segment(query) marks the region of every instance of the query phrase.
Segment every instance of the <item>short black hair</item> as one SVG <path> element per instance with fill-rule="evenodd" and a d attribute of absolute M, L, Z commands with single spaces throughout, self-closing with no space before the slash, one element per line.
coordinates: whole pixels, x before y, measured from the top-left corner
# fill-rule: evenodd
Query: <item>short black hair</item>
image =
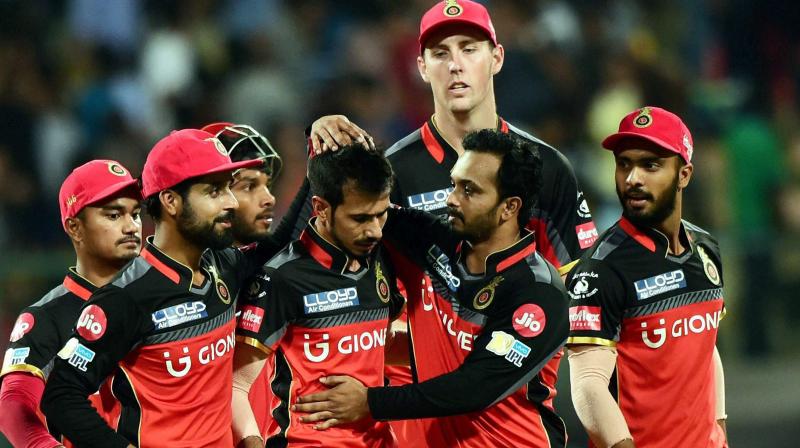
<path fill-rule="evenodd" d="M 510 197 L 520 197 L 522 202 L 518 217 L 519 228 L 524 228 L 532 216 L 534 207 L 538 201 L 542 183 L 542 163 L 538 144 L 510 133 L 506 133 L 492 129 L 484 129 L 467 134 L 463 141 L 464 150 L 482 153 L 489 153 L 500 157 L 501 163 L 497 174 L 496 183 L 501 200 Z"/>
<path fill-rule="evenodd" d="M 349 182 L 353 182 L 355 187 L 360 191 L 365 193 L 379 195 L 391 190 L 393 179 L 393 171 L 382 150 L 367 150 L 359 143 L 345 146 L 336 151 L 328 151 L 313 157 L 309 162 L 308 174 L 312 194 L 324 198 L 334 208 L 344 202 L 344 196 L 343 187 Z"/>
<path fill-rule="evenodd" d="M 142 205 L 147 214 L 152 218 L 155 223 L 161 221 L 162 211 L 159 195 L 159 191 L 142 200 Z M 180 195 L 184 202 L 187 201 L 189 191 L 192 185 L 194 185 L 197 181 L 196 177 L 191 179 L 188 179 L 168 189 L 174 191 Z"/>

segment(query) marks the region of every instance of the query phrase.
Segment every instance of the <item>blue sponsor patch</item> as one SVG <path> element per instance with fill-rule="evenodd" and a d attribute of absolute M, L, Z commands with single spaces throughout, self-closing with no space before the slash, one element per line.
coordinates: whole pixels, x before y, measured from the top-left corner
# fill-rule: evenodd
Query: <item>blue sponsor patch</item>
<path fill-rule="evenodd" d="M 530 347 L 519 341 L 515 340 L 509 352 L 505 357 L 510 362 L 518 367 L 522 367 L 522 361 L 527 358 L 531 351 Z"/>
<path fill-rule="evenodd" d="M 151 316 L 157 330 L 171 327 L 207 317 L 206 306 L 202 301 L 196 301 L 192 302 L 187 302 L 159 310 L 155 311 Z"/>
<path fill-rule="evenodd" d="M 319 292 L 303 296 L 304 310 L 306 314 L 310 314 L 331 311 L 350 307 L 359 306 L 359 300 L 357 292 L 355 287 L 350 287 L 331 291 Z"/>
<path fill-rule="evenodd" d="M 638 300 L 645 300 L 658 295 L 686 287 L 686 280 L 682 268 L 674 271 L 668 272 L 634 282 L 634 284 Z"/>
<path fill-rule="evenodd" d="M 446 207 L 447 196 L 453 191 L 453 187 L 450 187 L 442 189 L 413 195 L 407 197 L 409 207 L 412 208 L 425 211 L 429 211 L 438 210 Z"/>

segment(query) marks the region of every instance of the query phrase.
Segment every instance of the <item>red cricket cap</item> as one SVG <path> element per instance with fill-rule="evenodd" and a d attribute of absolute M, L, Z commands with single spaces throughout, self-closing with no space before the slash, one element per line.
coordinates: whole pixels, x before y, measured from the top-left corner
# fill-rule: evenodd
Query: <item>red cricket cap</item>
<path fill-rule="evenodd" d="M 218 139 L 208 132 L 196 129 L 185 129 L 172 132 L 155 144 L 148 156 L 143 169 L 142 178 L 142 194 L 145 198 L 176 185 L 188 179 L 201 176 L 255 166 L 262 164 L 262 160 L 249 160 L 238 162 L 232 162 L 224 146 Z"/>
<path fill-rule="evenodd" d="M 669 151 L 679 154 L 687 163 L 691 162 L 693 151 L 693 140 L 690 132 L 682 120 L 676 115 L 662 108 L 647 106 L 632 112 L 623 118 L 619 125 L 619 131 L 607 137 L 601 144 L 605 148 L 614 151 L 618 149 L 621 141 L 632 138 L 647 140 Z"/>
<path fill-rule="evenodd" d="M 141 199 L 138 188 L 131 188 L 138 182 L 131 175 L 128 170 L 115 160 L 93 160 L 74 169 L 67 177 L 62 184 L 59 193 L 59 201 L 62 225 L 66 226 L 67 219 L 74 217 L 87 206 L 92 205 L 109 198 L 127 189 L 126 194 L 136 199 Z"/>
<path fill-rule="evenodd" d="M 424 51 L 425 42 L 432 33 L 444 25 L 455 24 L 466 24 L 476 27 L 485 33 L 490 39 L 494 45 L 497 45 L 496 33 L 489 14 L 486 8 L 482 5 L 470 0 L 447 0 L 438 3 L 431 8 L 424 14 L 420 23 L 420 32 L 419 36 L 420 52 Z"/>

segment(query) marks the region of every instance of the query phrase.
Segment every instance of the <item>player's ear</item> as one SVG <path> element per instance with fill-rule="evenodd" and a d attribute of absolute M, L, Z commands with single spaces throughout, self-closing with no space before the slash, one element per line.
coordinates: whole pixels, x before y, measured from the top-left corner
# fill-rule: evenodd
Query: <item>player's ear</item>
<path fill-rule="evenodd" d="M 324 222 L 329 222 L 332 217 L 331 215 L 333 211 L 331 206 L 329 202 L 323 198 L 315 195 L 316 196 L 312 196 L 312 207 L 314 215 Z"/>
<path fill-rule="evenodd" d="M 424 58 L 424 54 L 417 57 L 417 65 L 420 75 L 422 79 L 425 83 L 430 83 L 429 79 L 426 72 L 427 70 L 427 65 Z"/>
<path fill-rule="evenodd" d="M 515 220 L 521 209 L 522 201 L 520 197 L 514 196 L 504 200 L 502 208 L 501 217 L 504 221 L 510 220 L 514 219 Z"/>
<path fill-rule="evenodd" d="M 688 185 L 690 181 L 691 177 L 693 173 L 693 164 L 687 163 L 681 166 L 678 173 L 678 184 L 679 190 L 685 189 Z"/>
<path fill-rule="evenodd" d="M 500 72 L 504 62 L 504 47 L 500 44 L 498 44 L 492 48 L 492 56 L 493 60 L 492 71 L 492 75 L 495 75 Z"/>
<path fill-rule="evenodd" d="M 84 232 L 83 231 L 83 225 L 80 219 L 76 217 L 67 218 L 65 225 L 65 230 L 70 238 L 75 241 L 78 242 L 82 241 Z"/>
<path fill-rule="evenodd" d="M 164 213 L 169 216 L 174 217 L 178 216 L 182 208 L 183 197 L 175 191 L 167 189 L 158 193 L 160 202 Z"/>

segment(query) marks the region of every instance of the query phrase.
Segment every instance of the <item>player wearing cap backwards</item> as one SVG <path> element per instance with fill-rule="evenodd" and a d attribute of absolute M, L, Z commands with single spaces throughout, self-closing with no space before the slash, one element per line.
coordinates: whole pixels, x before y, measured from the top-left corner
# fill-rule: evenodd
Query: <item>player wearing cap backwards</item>
<path fill-rule="evenodd" d="M 245 279 L 280 249 L 284 224 L 270 238 L 243 249 L 232 248 L 232 213 L 238 205 L 230 190 L 233 171 L 262 164 L 261 160 L 232 162 L 224 146 L 212 134 L 199 130 L 187 129 L 173 132 L 158 142 L 147 157 L 142 176 L 142 194 L 146 208 L 156 222 L 155 234 L 141 251 L 110 283 L 97 291 L 82 311 L 75 331 L 60 351 L 42 400 L 42 409 L 56 428 L 80 446 L 95 447 L 231 446 L 231 382 L 235 324 L 234 301 Z M 114 368 L 113 392 L 123 406 L 117 432 L 111 431 L 85 399 Z"/>
<path fill-rule="evenodd" d="M 135 181 L 122 165 L 112 160 L 93 160 L 73 170 L 62 184 L 59 194 L 62 225 L 72 242 L 77 258 L 76 265 L 68 270 L 63 282 L 37 302 L 24 309 L 16 321 L 0 374 L 3 378 L 0 400 L 0 429 L 15 447 L 47 448 L 61 445 L 49 432 L 38 414 L 39 404 L 54 357 L 70 336 L 82 306 L 93 292 L 105 284 L 127 263 L 138 255 L 141 243 L 140 194 Z M 98 410 L 112 410 L 115 402 L 109 393 L 90 397 Z"/>
<path fill-rule="evenodd" d="M 397 180 L 392 196 L 393 203 L 441 215 L 447 211 L 446 199 L 451 191 L 450 174 L 459 155 L 463 153 L 463 138 L 469 132 L 490 127 L 542 145 L 540 150 L 543 166 L 542 188 L 538 202 L 526 227 L 534 233 L 537 250 L 564 275 L 586 248 L 590 247 L 597 237 L 597 231 L 570 164 L 560 152 L 533 136 L 520 130 L 498 116 L 492 78 L 501 70 L 504 60 L 504 48 L 497 40 L 495 30 L 488 12 L 484 6 L 468 0 L 450 0 L 437 3 L 424 14 L 420 23 L 418 69 L 423 80 L 431 86 L 435 113 L 422 127 L 390 147 L 387 154 L 395 172 Z M 423 352 L 417 357 L 414 374 L 419 382 L 446 373 L 436 360 L 444 358 L 443 347 L 431 347 L 413 336 L 422 333 L 414 328 L 431 324 L 422 309 L 415 309 L 409 301 L 408 311 L 412 350 Z M 351 129 L 351 124 L 339 115 L 320 119 L 312 125 L 312 143 L 316 149 L 349 141 L 348 133 L 338 131 Z M 410 446 L 424 446 L 417 435 L 427 429 L 409 423 L 408 429 L 395 426 L 399 439 Z M 552 406 L 561 352 L 541 373 L 552 391 L 546 405 Z M 430 288 L 430 279 L 420 275 L 400 277 L 403 284 L 411 291 Z"/>
<path fill-rule="evenodd" d="M 458 159 L 451 176 L 455 187 L 447 199 L 450 226 L 434 215 L 411 209 L 390 210 L 385 232 L 388 243 L 408 258 L 393 258 L 399 274 L 413 264 L 424 267 L 431 275 L 432 293 L 409 292 L 409 303 L 421 301 L 421 309 L 444 323 L 440 327 L 429 322 L 414 336 L 429 346 L 442 347 L 443 358 L 437 361 L 446 373 L 417 383 L 391 387 L 367 387 L 354 379 L 333 374 L 322 382 L 332 389 L 298 398 L 294 411 L 313 413 L 300 419 L 305 422 L 321 421 L 319 429 L 356 421 L 368 415 L 380 420 L 438 417 L 429 430 L 415 434 L 414 441 L 434 447 L 565 447 L 566 436 L 563 422 L 545 402 L 551 394 L 539 371 L 566 342 L 568 330 L 567 294 L 555 268 L 536 252 L 533 234 L 524 228 L 540 191 L 542 166 L 537 144 L 495 130 L 487 129 L 468 134 L 464 139 L 465 153 Z M 421 355 L 415 350 L 414 361 Z"/>
<path fill-rule="evenodd" d="M 679 117 L 658 107 L 645 107 L 629 114 L 621 121 L 618 132 L 605 139 L 602 146 L 614 152 L 616 190 L 623 208 L 623 215 L 580 260 L 569 276 L 570 316 L 569 358 L 573 401 L 578 415 L 594 443 L 602 447 L 721 447 L 726 445 L 723 371 L 716 345 L 718 323 L 724 314 L 721 257 L 717 241 L 705 231 L 682 219 L 682 196 L 693 174 L 691 134 Z"/>
<path fill-rule="evenodd" d="M 270 189 L 282 166 L 282 160 L 269 141 L 251 126 L 224 122 L 209 124 L 201 129 L 215 135 L 225 147 L 232 161 L 259 159 L 264 161 L 264 165 L 238 170 L 234 175 L 231 190 L 240 205 L 235 211 L 232 222 L 232 230 L 235 247 L 242 247 L 264 238 L 268 234 L 273 218 L 273 210 L 275 199 Z M 250 389 L 249 400 L 262 438 L 266 439 L 267 435 L 279 430 L 279 426 L 271 414 L 276 405 L 270 385 L 274 363 L 274 357 L 269 357 L 265 367 Z M 299 195 L 307 195 L 308 185 L 304 184 Z"/>

